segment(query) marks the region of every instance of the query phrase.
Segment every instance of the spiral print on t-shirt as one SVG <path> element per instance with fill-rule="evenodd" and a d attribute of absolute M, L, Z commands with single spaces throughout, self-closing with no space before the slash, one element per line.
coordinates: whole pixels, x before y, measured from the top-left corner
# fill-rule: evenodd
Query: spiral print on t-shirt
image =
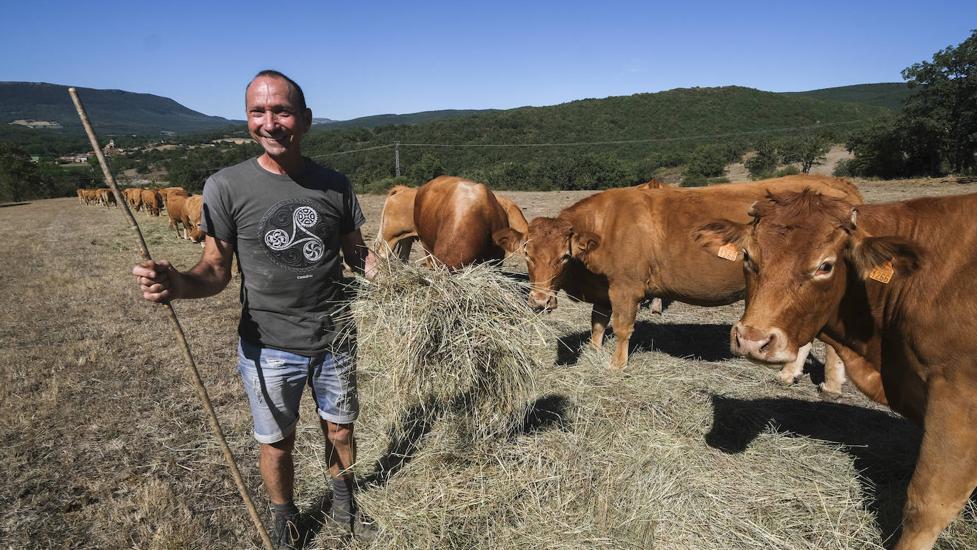
<path fill-rule="evenodd" d="M 322 234 L 322 216 L 310 205 L 302 201 L 283 201 L 269 209 L 259 224 L 259 235 L 264 243 L 266 252 L 276 264 L 290 270 L 305 270 L 316 266 L 323 257 L 325 250 Z"/>

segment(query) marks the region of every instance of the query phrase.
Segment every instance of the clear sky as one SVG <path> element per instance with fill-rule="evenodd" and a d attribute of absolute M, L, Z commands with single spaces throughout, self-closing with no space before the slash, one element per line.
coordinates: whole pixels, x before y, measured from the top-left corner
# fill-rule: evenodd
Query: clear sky
<path fill-rule="evenodd" d="M 977 0 L 879 1 L 604 1 L 333 1 L 101 1 L 81 2 L 0 0 L 5 25 L 0 37 L 0 81 L 34 81 L 158 94 L 206 114 L 243 119 L 243 87 L 254 73 L 265 68 L 280 69 L 302 85 L 315 116 L 342 120 L 366 115 L 436 110 L 551 105 L 577 99 L 659 91 L 678 87 L 740 85 L 771 91 L 796 91 L 862 83 L 902 81 L 900 71 L 915 62 L 930 59 L 935 51 L 962 42 L 977 25 Z"/>

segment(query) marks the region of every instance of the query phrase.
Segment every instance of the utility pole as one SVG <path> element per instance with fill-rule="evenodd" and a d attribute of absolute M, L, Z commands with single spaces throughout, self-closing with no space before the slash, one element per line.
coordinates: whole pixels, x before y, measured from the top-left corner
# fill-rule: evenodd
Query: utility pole
<path fill-rule="evenodd" d="M 396 177 L 400 177 L 401 173 L 400 171 L 399 148 L 400 142 L 396 140 L 395 145 L 395 173 Z"/>

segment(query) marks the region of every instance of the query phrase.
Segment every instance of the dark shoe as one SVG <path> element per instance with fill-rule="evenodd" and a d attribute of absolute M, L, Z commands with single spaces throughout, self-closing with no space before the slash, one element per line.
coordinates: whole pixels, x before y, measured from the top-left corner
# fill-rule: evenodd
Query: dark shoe
<path fill-rule="evenodd" d="M 299 514 L 281 514 L 273 513 L 273 529 L 269 534 L 276 549 L 281 550 L 296 550 L 301 548 L 301 534 L 299 528 Z"/>

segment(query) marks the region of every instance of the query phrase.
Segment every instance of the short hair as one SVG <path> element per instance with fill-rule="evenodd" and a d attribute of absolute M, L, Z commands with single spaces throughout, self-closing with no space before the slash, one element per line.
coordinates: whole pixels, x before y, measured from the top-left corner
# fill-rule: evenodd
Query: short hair
<path fill-rule="evenodd" d="M 304 93 L 301 87 L 293 80 L 281 72 L 273 69 L 266 69 L 257 73 L 246 86 L 246 92 L 257 78 L 262 77 L 273 77 L 282 79 L 286 81 L 296 93 L 298 97 L 299 110 L 304 112 L 307 108 Z"/>

